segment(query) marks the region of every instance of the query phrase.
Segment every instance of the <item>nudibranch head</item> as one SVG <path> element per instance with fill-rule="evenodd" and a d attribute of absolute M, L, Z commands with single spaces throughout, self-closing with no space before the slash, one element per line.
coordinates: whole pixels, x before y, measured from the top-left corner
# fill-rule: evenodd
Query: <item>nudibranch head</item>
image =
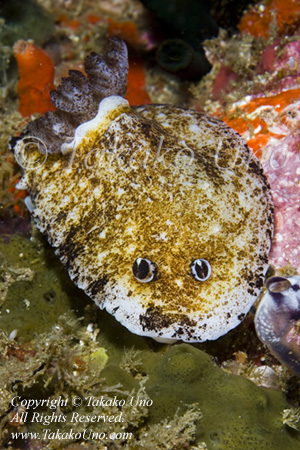
<path fill-rule="evenodd" d="M 111 91 L 108 83 L 110 78 L 128 69 L 126 48 L 120 40 L 114 39 L 108 55 L 92 57 L 94 70 L 86 67 L 87 77 L 72 72 L 52 97 L 58 110 L 30 124 L 14 147 L 15 156 L 25 168 L 22 183 L 30 192 L 32 214 L 40 230 L 45 234 L 76 284 L 86 292 L 100 307 L 104 308 L 133 333 L 164 340 L 177 339 L 194 342 L 218 338 L 240 323 L 259 294 L 264 281 L 273 226 L 273 206 L 269 187 L 260 165 L 240 136 L 222 122 L 191 110 L 168 105 L 151 105 L 131 107 L 121 95 L 124 82 L 112 81 Z M 43 144 L 45 157 L 41 159 L 41 149 L 23 145 L 27 136 Z M 100 73 L 94 90 L 91 74 L 96 79 L 97 67 Z M 101 89 L 106 95 L 101 99 Z"/>
<path fill-rule="evenodd" d="M 268 279 L 266 286 L 267 290 L 263 296 L 257 310 L 255 318 L 255 325 L 258 336 L 267 346 L 271 352 L 280 361 L 288 367 L 300 377 L 300 275 L 295 275 L 290 277 L 275 276 Z"/>

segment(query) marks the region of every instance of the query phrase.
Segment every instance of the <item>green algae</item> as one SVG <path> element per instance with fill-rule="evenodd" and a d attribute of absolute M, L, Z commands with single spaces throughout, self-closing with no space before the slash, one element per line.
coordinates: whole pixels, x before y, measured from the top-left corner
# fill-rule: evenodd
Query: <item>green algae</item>
<path fill-rule="evenodd" d="M 197 433 L 197 439 L 204 441 L 209 449 L 229 450 L 233 449 L 248 450 L 255 448 L 264 449 L 298 448 L 300 444 L 300 436 L 292 434 L 286 429 L 281 420 L 281 414 L 286 402 L 281 392 L 260 388 L 250 381 L 242 377 L 227 374 L 214 364 L 208 355 L 186 344 L 181 344 L 169 348 L 159 361 L 155 374 L 149 376 L 152 385 L 147 391 L 157 407 L 157 417 L 162 406 L 168 405 L 170 415 L 174 403 L 190 404 L 197 401 L 202 412 L 202 417 Z M 167 400 L 172 396 L 172 402 Z"/>
<path fill-rule="evenodd" d="M 1 2 L 0 11 L 0 16 L 4 22 L 0 28 L 1 42 L 5 45 L 11 46 L 19 39 L 33 39 L 37 45 L 44 43 L 51 35 L 54 31 L 54 21 L 52 16 L 38 3 L 34 0 L 26 0 L 26 2 L 19 0 L 12 0 L 8 2 Z"/>
<path fill-rule="evenodd" d="M 211 450 L 300 449 L 300 435 L 296 418 L 286 411 L 297 411 L 297 407 L 291 406 L 280 391 L 261 388 L 243 377 L 226 373 L 214 363 L 212 357 L 195 346 L 187 344 L 162 345 L 150 339 L 131 334 L 104 311 L 100 311 L 84 294 L 72 284 L 57 258 L 35 231 L 31 240 L 15 236 L 7 243 L 0 243 L 3 281 L 7 272 L 30 270 L 30 277 L 23 279 L 18 276 L 8 286 L 1 310 L 0 323 L 2 333 L 0 337 L 0 435 L 1 448 L 9 448 L 12 443 L 9 439 L 12 428 L 10 424 L 12 412 L 10 405 L 11 397 L 19 394 L 22 399 L 39 398 L 57 399 L 61 397 L 68 400 L 68 406 L 60 411 L 67 416 L 66 423 L 51 423 L 51 430 L 69 431 L 72 413 L 117 416 L 122 413 L 123 422 L 93 424 L 79 423 L 71 424 L 75 431 L 82 433 L 84 429 L 101 431 L 107 434 L 119 432 L 120 439 L 104 440 L 100 437 L 81 442 L 86 449 L 98 450 L 108 445 L 115 449 L 206 449 Z M 108 400 L 107 406 L 83 404 L 76 408 L 71 404 L 74 396 L 84 399 L 91 398 Z M 75 445 L 75 440 L 49 439 L 46 449 L 65 449 L 67 445 Z M 30 422 L 26 424 L 27 431 L 37 432 L 46 427 L 42 423 Z M 113 398 L 124 401 L 125 405 L 111 404 Z M 50 413 L 44 408 L 39 408 L 38 413 Z M 130 398 L 136 399 L 130 404 Z M 18 448 L 16 441 L 13 448 Z"/>
<path fill-rule="evenodd" d="M 13 236 L 8 244 L 0 243 L 0 254 L 6 262 L 6 266 L 12 270 L 22 270 L 29 269 L 33 274 L 31 280 L 21 279 L 11 284 L 2 307 L 0 317 L 0 327 L 9 333 L 17 328 L 19 335 L 28 340 L 33 337 L 35 333 L 39 333 L 50 330 L 60 316 L 66 312 L 76 310 L 81 313 L 86 305 L 85 301 L 87 297 L 74 287 L 72 283 L 66 275 L 63 268 L 49 247 L 42 241 L 37 238 L 33 237 L 31 241 L 18 236 Z"/>
<path fill-rule="evenodd" d="M 300 447 L 300 434 L 292 432 L 282 421 L 282 414 L 286 407 L 287 403 L 280 391 L 261 388 L 245 378 L 226 373 L 214 364 L 211 357 L 205 353 L 188 344 L 178 344 L 164 347 L 158 352 L 143 352 L 138 355 L 140 360 L 139 369 L 142 373 L 147 373 L 148 379 L 145 385 L 147 393 L 153 401 L 153 405 L 149 412 L 148 423 L 152 425 L 156 424 L 167 418 L 171 419 L 179 406 L 183 410 L 189 405 L 196 403 L 201 411 L 201 416 L 195 434 L 195 443 L 204 442 L 208 449 L 229 450 L 275 449 L 291 448 L 296 449 Z M 103 371 L 103 376 L 110 373 L 111 368 L 109 364 Z M 117 370 L 116 364 L 113 372 Z"/>

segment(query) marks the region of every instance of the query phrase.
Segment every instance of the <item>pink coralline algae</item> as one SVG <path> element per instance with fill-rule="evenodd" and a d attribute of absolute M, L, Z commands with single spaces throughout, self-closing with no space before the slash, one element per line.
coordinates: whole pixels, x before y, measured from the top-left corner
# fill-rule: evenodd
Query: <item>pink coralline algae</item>
<path fill-rule="evenodd" d="M 262 60 L 262 62 L 266 68 L 272 75 L 271 81 L 267 85 L 268 88 L 285 90 L 299 88 L 300 64 L 300 40 L 295 40 L 286 44 L 285 44 L 283 48 L 281 42 L 276 42 L 266 48 Z M 295 39 L 300 39 L 300 36 L 295 36 Z M 276 50 L 278 54 L 276 58 Z"/>
<path fill-rule="evenodd" d="M 300 85 L 300 41 L 296 40 L 286 44 L 280 56 L 274 64 L 274 76 L 280 74 L 281 79 L 277 81 L 277 89 L 288 96 L 291 92 L 296 94 L 289 104 L 283 108 L 276 118 L 270 121 L 269 129 L 274 132 L 262 154 L 262 163 L 271 186 L 275 207 L 275 232 L 269 261 L 276 266 L 282 267 L 289 264 L 300 273 L 300 150 L 300 96 L 298 92 Z"/>
<path fill-rule="evenodd" d="M 300 113 L 298 109 L 298 115 L 295 128 L 290 131 L 285 138 L 281 139 L 278 143 L 271 145 L 263 152 L 263 156 L 268 152 L 268 159 L 262 163 L 271 186 L 272 194 L 275 205 L 275 231 L 270 256 L 270 263 L 280 267 L 286 265 L 290 265 L 295 268 L 299 273 L 300 269 L 300 164 L 300 136 L 299 125 Z"/>
<path fill-rule="evenodd" d="M 300 127 L 300 36 L 296 35 L 288 42 L 284 39 L 277 41 L 267 47 L 256 69 L 257 76 L 263 79 L 259 93 L 257 86 L 254 94 L 248 95 L 233 104 L 227 115 L 222 119 L 237 131 L 246 139 L 249 146 L 260 159 L 270 184 L 275 206 L 275 230 L 269 262 L 279 268 L 286 266 L 291 266 L 299 272 L 300 268 Z"/>
<path fill-rule="evenodd" d="M 263 158 L 267 156 L 267 160 L 262 163 L 269 182 L 271 186 L 272 194 L 275 205 L 275 231 L 270 256 L 270 262 L 276 266 L 292 265 L 299 273 L 300 269 L 300 163 L 300 113 L 299 109 L 300 103 L 300 99 L 297 103 L 298 114 L 294 120 L 295 124 L 289 131 L 285 137 L 277 142 L 267 146 L 263 153 Z M 295 109 L 292 113 L 296 114 Z"/>

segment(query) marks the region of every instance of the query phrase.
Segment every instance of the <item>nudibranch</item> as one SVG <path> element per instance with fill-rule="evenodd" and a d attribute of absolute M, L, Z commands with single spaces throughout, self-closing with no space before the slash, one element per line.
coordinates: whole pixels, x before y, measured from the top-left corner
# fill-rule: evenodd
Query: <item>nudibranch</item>
<path fill-rule="evenodd" d="M 270 351 L 276 358 L 293 371 L 296 375 L 300 376 L 300 275 L 289 276 L 291 277 L 274 276 L 268 279 L 266 283 L 266 292 L 263 296 L 256 312 L 255 319 L 255 325 L 258 336 L 264 344 L 266 344 Z"/>
<path fill-rule="evenodd" d="M 261 291 L 267 266 L 273 225 L 273 205 L 269 187 L 260 165 L 240 136 L 221 121 L 195 111 L 168 105 L 151 105 L 131 107 L 125 99 L 128 62 L 126 45 L 119 38 L 112 38 L 106 53 L 100 55 L 93 53 L 85 59 L 85 74 L 72 70 L 57 90 L 50 94 L 56 110 L 30 123 L 21 136 L 10 141 L 17 160 L 23 167 L 25 172 L 19 185 L 28 190 L 30 195 L 27 204 L 38 227 L 52 245 L 76 285 L 87 293 L 100 308 L 104 308 L 133 333 L 161 340 L 179 340 L 194 342 L 217 339 L 240 323 Z"/>

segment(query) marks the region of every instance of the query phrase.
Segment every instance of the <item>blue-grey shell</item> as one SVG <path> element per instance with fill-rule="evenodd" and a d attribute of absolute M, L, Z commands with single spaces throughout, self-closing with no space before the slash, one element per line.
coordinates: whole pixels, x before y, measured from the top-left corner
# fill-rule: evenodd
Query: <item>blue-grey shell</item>
<path fill-rule="evenodd" d="M 267 288 L 258 306 L 255 317 L 255 325 L 258 336 L 261 340 L 277 358 L 279 360 L 300 377 L 300 275 L 295 275 L 289 277 L 275 276 L 269 279 L 266 284 Z"/>

